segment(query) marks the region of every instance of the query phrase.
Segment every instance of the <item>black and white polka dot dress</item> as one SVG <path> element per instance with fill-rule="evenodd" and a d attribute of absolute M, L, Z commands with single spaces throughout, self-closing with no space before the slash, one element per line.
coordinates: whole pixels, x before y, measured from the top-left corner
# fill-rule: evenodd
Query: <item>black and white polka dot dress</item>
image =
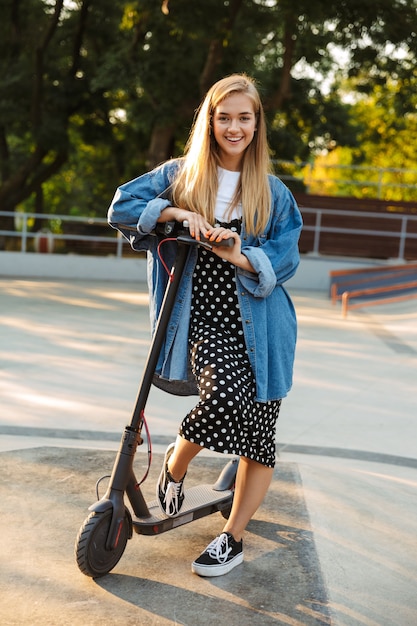
<path fill-rule="evenodd" d="M 198 403 L 184 419 L 180 428 L 180 435 L 186 439 L 210 450 L 247 457 L 269 467 L 275 467 L 275 430 L 281 401 L 257 402 L 254 375 L 247 355 L 237 297 L 234 266 L 201 247 L 193 278 L 193 291 L 189 337 L 192 370 L 198 384 L 200 398 Z M 240 224 L 237 220 L 233 225 L 237 230 Z"/>

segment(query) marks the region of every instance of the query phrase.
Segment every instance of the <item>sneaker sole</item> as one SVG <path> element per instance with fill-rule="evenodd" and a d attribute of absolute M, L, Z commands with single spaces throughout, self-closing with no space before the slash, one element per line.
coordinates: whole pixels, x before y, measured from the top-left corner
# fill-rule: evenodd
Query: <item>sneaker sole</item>
<path fill-rule="evenodd" d="M 223 575 L 228 573 L 238 565 L 242 563 L 244 559 L 243 557 L 243 553 L 239 553 L 232 559 L 226 563 L 222 564 L 214 565 L 206 565 L 193 562 L 191 568 L 192 572 L 200 576 L 207 577 L 214 577 Z"/>

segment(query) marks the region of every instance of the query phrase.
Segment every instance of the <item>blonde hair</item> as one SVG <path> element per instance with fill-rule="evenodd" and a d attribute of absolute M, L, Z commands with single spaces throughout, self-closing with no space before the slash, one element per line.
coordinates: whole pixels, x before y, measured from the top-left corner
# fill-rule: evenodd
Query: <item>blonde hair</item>
<path fill-rule="evenodd" d="M 253 80 L 243 74 L 234 74 L 215 83 L 209 90 L 199 108 L 184 153 L 183 164 L 173 185 L 173 201 L 176 206 L 196 212 L 204 216 L 210 224 L 214 224 L 215 217 L 214 213 L 218 186 L 218 177 L 217 168 L 220 163 L 217 148 L 217 144 L 211 131 L 212 118 L 216 108 L 225 98 L 235 93 L 243 93 L 251 99 L 256 117 L 256 131 L 253 139 L 244 152 L 239 185 L 232 203 L 234 207 L 238 202 L 242 202 L 242 214 L 246 230 L 252 234 L 261 234 L 265 228 L 270 214 L 271 194 L 268 179 L 271 167 L 264 112 L 258 91 Z"/>

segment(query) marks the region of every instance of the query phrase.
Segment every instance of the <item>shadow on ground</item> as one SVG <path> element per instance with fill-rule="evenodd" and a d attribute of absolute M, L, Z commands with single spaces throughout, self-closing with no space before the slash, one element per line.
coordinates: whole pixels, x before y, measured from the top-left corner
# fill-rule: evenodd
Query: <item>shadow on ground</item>
<path fill-rule="evenodd" d="M 245 563 L 226 576 L 213 579 L 204 579 L 191 574 L 190 563 L 221 529 L 224 521 L 219 513 L 156 537 L 133 536 L 114 571 L 97 581 L 86 577 L 78 570 L 74 556 L 74 543 L 78 530 L 88 513 L 87 508 L 95 499 L 94 487 L 97 479 L 110 472 L 115 456 L 113 452 L 46 447 L 1 453 L 2 475 L 0 479 L 1 531 L 3 539 L 1 585 L 2 624 L 60 625 L 137 624 L 143 626 L 161 624 L 204 625 L 218 621 L 229 626 L 242 626 L 287 624 L 305 626 L 331 623 L 323 581 L 295 464 L 279 463 L 275 471 L 274 483 L 263 506 L 250 524 L 245 537 Z M 197 484 L 201 475 L 205 482 L 214 482 L 224 463 L 220 458 L 203 457 L 195 460 L 187 478 L 188 484 Z M 144 490 L 147 497 L 154 500 L 154 488 L 162 459 L 161 455 L 154 455 L 154 461 Z M 136 472 L 138 479 L 146 468 L 140 459 L 136 459 Z"/>

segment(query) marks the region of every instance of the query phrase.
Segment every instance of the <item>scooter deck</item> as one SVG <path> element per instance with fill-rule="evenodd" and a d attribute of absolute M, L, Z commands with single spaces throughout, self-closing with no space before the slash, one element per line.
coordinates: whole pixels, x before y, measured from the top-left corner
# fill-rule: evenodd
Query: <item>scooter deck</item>
<path fill-rule="evenodd" d="M 224 510 L 231 506 L 233 499 L 233 490 L 227 490 L 220 491 L 213 489 L 213 485 L 197 485 L 199 486 L 188 488 L 185 492 L 185 496 L 183 505 L 179 514 L 174 517 L 169 517 L 161 511 L 159 504 L 157 500 L 152 501 L 148 506 L 150 515 L 145 517 L 139 517 L 133 516 L 132 521 L 133 525 L 133 529 L 137 534 L 152 535 L 159 534 L 192 521 L 216 512 Z"/>

